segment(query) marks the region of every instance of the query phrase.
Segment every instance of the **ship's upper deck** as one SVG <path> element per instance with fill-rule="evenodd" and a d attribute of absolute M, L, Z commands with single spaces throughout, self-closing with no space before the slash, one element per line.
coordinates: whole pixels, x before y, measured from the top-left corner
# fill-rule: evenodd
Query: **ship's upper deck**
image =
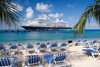
<path fill-rule="evenodd" d="M 38 18 L 40 19 L 35 19 L 34 21 L 29 23 L 27 26 L 36 26 L 49 27 L 68 27 L 68 24 L 64 22 L 63 23 L 63 19 L 62 21 L 61 19 L 56 21 L 52 21 L 48 19 L 44 19 Z"/>

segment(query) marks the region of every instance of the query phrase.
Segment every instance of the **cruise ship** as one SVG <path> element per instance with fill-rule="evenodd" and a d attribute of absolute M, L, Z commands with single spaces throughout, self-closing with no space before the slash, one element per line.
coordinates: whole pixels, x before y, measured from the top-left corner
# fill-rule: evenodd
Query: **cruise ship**
<path fill-rule="evenodd" d="M 53 30 L 51 31 L 56 30 L 71 30 L 72 28 L 73 27 L 69 27 L 67 23 L 63 22 L 63 20 L 59 19 L 61 20 L 51 21 L 48 19 L 43 19 L 39 18 L 41 19 L 36 19 L 32 22 L 27 25 L 22 25 L 22 26 L 25 30 L 32 31 L 42 31 L 40 30 L 46 31 Z"/>

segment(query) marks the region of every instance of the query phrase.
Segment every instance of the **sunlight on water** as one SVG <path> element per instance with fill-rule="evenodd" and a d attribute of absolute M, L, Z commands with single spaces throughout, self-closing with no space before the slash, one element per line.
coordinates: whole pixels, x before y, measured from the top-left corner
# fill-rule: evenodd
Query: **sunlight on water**
<path fill-rule="evenodd" d="M 27 32 L 18 32 L 20 33 L 12 32 L 0 32 L 0 42 L 30 42 L 45 41 L 49 41 L 64 40 L 70 40 L 85 39 L 100 39 L 100 30 L 86 30 L 83 37 L 73 38 L 73 31 L 41 31 Z"/>

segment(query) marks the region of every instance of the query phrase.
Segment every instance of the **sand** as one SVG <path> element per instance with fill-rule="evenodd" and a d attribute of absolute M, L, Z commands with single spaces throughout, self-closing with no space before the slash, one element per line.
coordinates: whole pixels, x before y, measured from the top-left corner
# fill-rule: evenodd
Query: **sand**
<path fill-rule="evenodd" d="M 73 46 L 68 49 L 71 51 L 70 55 L 69 55 L 72 66 L 73 67 L 100 67 L 100 65 L 97 61 L 92 58 L 92 56 L 89 56 L 83 53 L 82 50 L 83 47 L 81 46 Z"/>
<path fill-rule="evenodd" d="M 71 63 L 72 67 L 100 67 L 100 63 L 99 63 L 95 60 L 94 60 L 92 56 L 87 55 L 83 53 L 82 49 L 84 49 L 84 47 L 82 46 L 78 46 L 70 45 L 70 47 L 66 47 L 67 49 L 67 51 L 64 51 L 60 52 L 62 51 L 58 52 L 49 52 L 51 53 L 55 53 L 53 54 L 58 53 L 66 52 L 64 53 L 66 53 L 70 51 L 69 55 L 68 56 L 68 62 L 66 59 L 66 63 Z M 19 60 L 23 61 L 24 61 L 25 57 L 25 56 L 30 55 L 36 55 L 37 54 L 43 56 L 41 55 L 47 54 L 49 53 L 40 53 L 38 49 L 37 51 L 37 47 L 39 47 L 39 45 L 35 45 L 34 48 L 36 52 L 36 53 L 29 54 L 26 50 L 20 50 L 22 53 L 21 57 L 20 55 L 19 58 L 23 58 Z M 22 65 L 22 67 L 25 67 L 25 62 L 23 62 Z M 45 63 L 45 66 L 48 67 L 48 65 L 49 64 Z M 51 45 L 46 46 L 48 47 Z M 25 48 L 25 45 L 24 46 Z M 24 60 L 22 60 L 22 59 L 23 59 Z"/>

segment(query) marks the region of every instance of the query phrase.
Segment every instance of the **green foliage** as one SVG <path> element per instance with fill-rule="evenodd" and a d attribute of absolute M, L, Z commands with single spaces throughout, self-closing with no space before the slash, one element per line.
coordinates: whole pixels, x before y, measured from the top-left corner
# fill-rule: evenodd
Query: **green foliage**
<path fill-rule="evenodd" d="M 100 3 L 100 0 L 94 0 L 97 2 L 95 3 Z"/>
<path fill-rule="evenodd" d="M 13 4 L 15 3 L 11 2 L 11 0 L 0 0 L 0 23 L 4 23 L 6 25 L 17 24 L 15 23 L 19 21 L 19 14 L 20 16 L 18 9 L 17 11 L 17 7 Z"/>
<path fill-rule="evenodd" d="M 83 31 L 84 32 L 87 20 L 88 20 L 90 24 L 90 19 L 92 19 L 96 20 L 100 27 L 100 0 L 96 0 L 96 3 L 95 4 L 91 4 L 87 7 L 85 11 L 82 15 L 78 22 L 75 26 L 74 29 L 75 29 L 74 34 L 74 36 L 78 35 L 76 34 L 83 35 Z"/>

